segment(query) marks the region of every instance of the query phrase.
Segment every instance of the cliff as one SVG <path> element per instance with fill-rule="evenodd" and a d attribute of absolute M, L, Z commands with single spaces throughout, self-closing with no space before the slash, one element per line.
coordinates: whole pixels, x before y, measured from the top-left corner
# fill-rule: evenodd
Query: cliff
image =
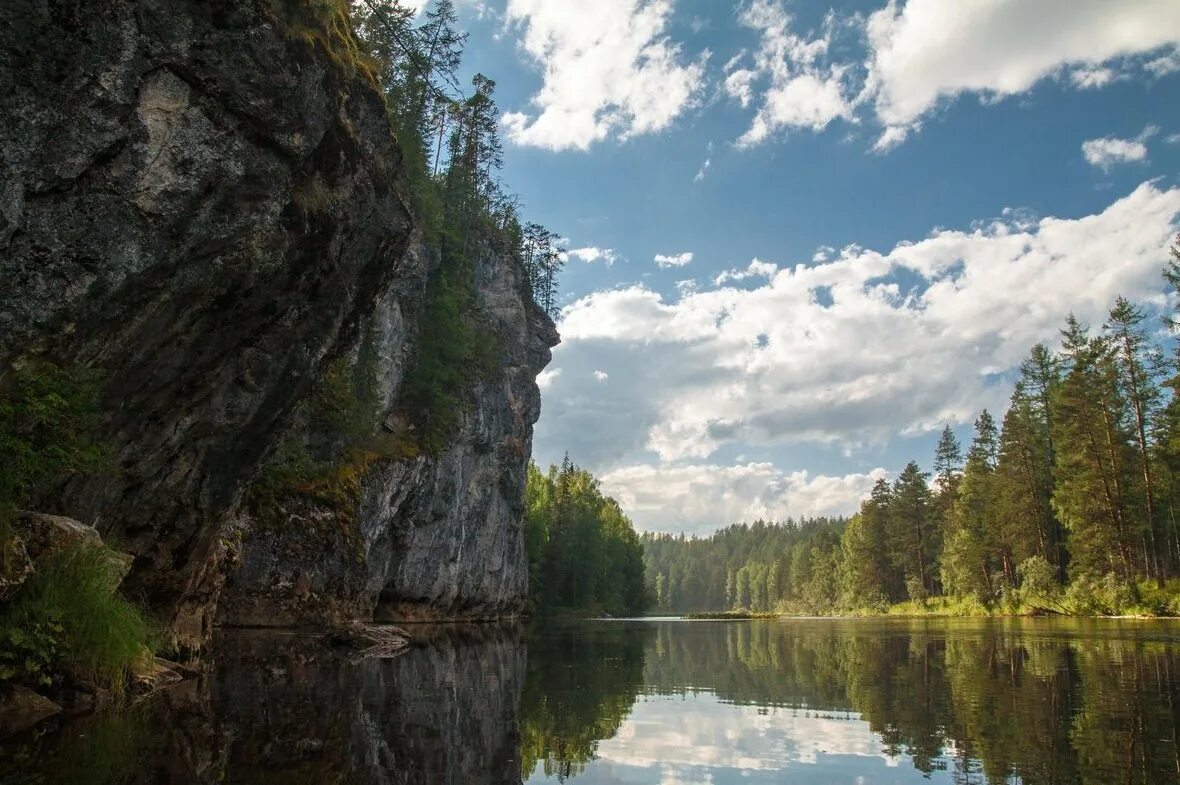
<path fill-rule="evenodd" d="M 104 439 L 114 447 L 115 467 L 99 474 L 64 478 L 34 500 L 39 509 L 89 522 L 136 559 L 125 586 L 158 613 L 181 652 L 201 649 L 219 612 L 226 623 L 320 623 L 374 615 L 431 617 L 511 615 L 519 610 L 526 585 L 520 526 L 524 472 L 540 403 L 535 381 L 557 339 L 552 324 L 530 300 L 520 262 L 493 235 L 479 239 L 472 313 L 494 361 L 460 390 L 460 413 L 437 450 L 415 447 L 416 413 L 400 404 L 408 368 L 436 347 L 418 341 L 432 274 L 439 262 L 408 202 L 402 151 L 389 129 L 384 102 L 330 4 L 175 0 L 114 0 L 100 4 L 14 0 L 0 8 L 0 281 L 0 369 L 37 360 L 97 377 Z M 268 470 L 287 446 L 297 443 L 323 461 L 325 432 L 308 414 L 337 377 L 363 366 L 375 379 L 373 448 L 339 460 L 353 475 L 347 492 L 329 501 L 301 486 L 267 487 Z"/>

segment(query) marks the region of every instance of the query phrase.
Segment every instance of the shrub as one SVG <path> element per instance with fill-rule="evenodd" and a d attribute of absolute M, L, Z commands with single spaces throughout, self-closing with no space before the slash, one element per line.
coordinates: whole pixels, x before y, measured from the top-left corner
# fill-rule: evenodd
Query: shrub
<path fill-rule="evenodd" d="M 158 637 L 154 626 L 140 609 L 123 598 L 114 588 L 123 574 L 115 553 L 104 546 L 86 545 L 65 548 L 47 558 L 18 590 L 0 614 L 0 639 L 5 654 L 0 657 L 0 678 L 21 681 L 37 687 L 50 684 L 68 670 L 69 674 L 111 689 L 123 689 L 128 670 L 146 649 L 153 649 Z M 18 665 L 12 664 L 16 653 L 23 652 L 28 656 Z"/>
<path fill-rule="evenodd" d="M 1117 615 L 1123 613 L 1136 602 L 1134 588 L 1122 582 L 1113 572 L 1100 577 L 1084 574 L 1075 577 L 1066 590 L 1062 604 L 1072 613 L 1079 615 Z"/>
<path fill-rule="evenodd" d="M 70 370 L 45 360 L 23 360 L 0 372 L 0 455 L 4 456 L 4 467 L 0 474 L 0 519 L 27 502 L 30 496 L 64 475 L 99 472 L 109 467 L 113 453 L 109 446 L 97 437 L 102 427 L 98 399 L 100 381 L 97 373 L 87 370 Z"/>

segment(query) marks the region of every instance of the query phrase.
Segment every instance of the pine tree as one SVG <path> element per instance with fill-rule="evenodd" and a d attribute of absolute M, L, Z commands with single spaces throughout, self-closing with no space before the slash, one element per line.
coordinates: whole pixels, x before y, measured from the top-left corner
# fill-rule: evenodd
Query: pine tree
<path fill-rule="evenodd" d="M 1084 571 L 1101 573 L 1115 569 L 1127 581 L 1134 573 L 1133 555 L 1134 533 L 1127 515 L 1126 484 L 1126 432 L 1122 433 L 1108 345 L 1100 336 L 1094 337 L 1071 315 L 1063 332 L 1063 354 L 1067 373 L 1054 391 L 1052 415 L 1056 465 L 1053 506 L 1069 533 L 1071 556 Z"/>
<path fill-rule="evenodd" d="M 1105 328 L 1111 343 L 1113 364 L 1121 397 L 1130 406 L 1131 424 L 1144 501 L 1144 558 L 1147 574 L 1163 586 L 1164 568 L 1160 561 L 1163 536 L 1158 529 L 1160 523 L 1156 506 L 1156 481 L 1152 465 L 1154 446 L 1149 440 L 1149 431 L 1160 415 L 1161 397 L 1158 382 L 1161 363 L 1142 326 L 1145 313 L 1120 295 L 1110 313 Z"/>
<path fill-rule="evenodd" d="M 1015 567 L 1000 552 L 995 539 L 996 509 L 996 491 L 995 472 L 999 449 L 999 440 L 994 420 L 985 409 L 976 420 L 974 438 L 967 457 L 966 464 L 950 516 L 950 523 L 942 559 L 941 570 L 946 590 L 957 594 L 975 594 L 990 599 L 997 591 L 992 573 L 997 560 L 1003 565 L 1003 574 L 1015 585 Z"/>
<path fill-rule="evenodd" d="M 935 573 L 938 555 L 938 534 L 934 519 L 931 493 L 927 484 L 927 474 L 921 471 L 917 464 L 910 461 L 894 483 L 889 509 L 891 556 L 893 562 L 903 573 L 907 592 L 912 599 L 924 599 L 936 592 Z"/>

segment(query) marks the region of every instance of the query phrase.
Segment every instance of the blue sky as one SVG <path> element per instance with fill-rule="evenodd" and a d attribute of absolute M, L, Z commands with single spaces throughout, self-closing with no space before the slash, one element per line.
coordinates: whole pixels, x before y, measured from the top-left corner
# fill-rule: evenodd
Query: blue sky
<path fill-rule="evenodd" d="M 533 450 L 538 463 L 558 462 L 564 452 L 597 474 L 641 528 L 702 533 L 741 519 L 852 512 L 877 475 L 892 476 L 912 457 L 929 467 L 937 432 L 948 422 L 966 443 L 974 416 L 984 405 L 1002 413 L 1014 368 L 1035 341 L 1053 341 L 1068 311 L 1097 326 L 1114 295 L 1123 293 L 1155 309 L 1165 304 L 1158 274 L 1180 219 L 1180 3 L 1162 0 L 1036 0 L 865 2 L 662 0 L 461 0 L 461 20 L 470 37 L 463 70 L 494 77 L 504 119 L 505 183 L 522 196 L 523 214 L 568 238 L 559 327 L 564 339 L 542 379 L 543 407 Z"/>

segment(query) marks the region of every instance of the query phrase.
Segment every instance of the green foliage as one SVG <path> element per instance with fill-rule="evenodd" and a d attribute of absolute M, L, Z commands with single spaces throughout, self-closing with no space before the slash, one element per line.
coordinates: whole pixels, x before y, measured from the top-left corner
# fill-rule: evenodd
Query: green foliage
<path fill-rule="evenodd" d="M 0 611 L 0 639 L 5 645 L 0 661 L 5 677 L 39 687 L 51 683 L 65 673 L 116 690 L 122 690 L 128 670 L 145 650 L 152 650 L 157 640 L 156 629 L 141 610 L 122 597 L 115 588 L 122 576 L 122 566 L 115 553 L 102 546 L 74 546 L 58 551 L 45 560 Z"/>
<path fill-rule="evenodd" d="M 248 504 L 261 523 L 281 524 L 285 520 L 274 517 L 286 496 L 299 496 L 327 505 L 336 511 L 341 522 L 351 522 L 360 496 L 362 481 L 370 466 L 378 460 L 414 458 L 419 450 L 406 433 L 387 434 L 379 431 L 377 420 L 380 401 L 377 348 L 374 336 L 370 333 L 364 337 L 354 360 L 344 357 L 332 361 L 309 400 L 296 414 L 296 425 L 289 436 L 280 444 L 248 491 Z"/>
<path fill-rule="evenodd" d="M 602 494 L 593 476 L 569 462 L 567 458 L 560 469 L 554 465 L 546 475 L 530 463 L 526 493 L 525 538 L 530 570 L 530 598 L 535 611 L 546 614 L 593 611 L 616 615 L 638 615 L 645 610 L 648 600 L 644 579 L 643 547 L 630 522 L 613 499 Z"/>
<path fill-rule="evenodd" d="M 0 373 L 0 455 L 4 455 L 4 467 L 0 474 L 0 519 L 27 502 L 33 493 L 66 476 L 99 472 L 109 468 L 113 458 L 110 446 L 99 438 L 103 421 L 97 398 L 101 380 L 96 372 L 80 369 L 67 369 L 46 360 L 29 359 L 19 361 Z"/>
<path fill-rule="evenodd" d="M 760 521 L 729 526 L 705 538 L 649 533 L 642 535 L 646 580 L 656 600 L 654 611 L 669 613 L 720 612 L 736 610 L 758 613 L 777 611 L 804 614 L 821 613 L 846 603 L 839 595 L 843 588 L 845 558 L 841 536 L 846 524 L 842 519 L 813 518 L 772 523 Z M 847 541 L 847 548 L 859 555 L 871 555 L 871 544 L 860 545 L 865 526 L 863 521 L 847 524 L 859 532 Z M 873 602 L 872 587 L 864 583 L 864 595 L 847 600 L 850 605 Z"/>
<path fill-rule="evenodd" d="M 7 624 L 0 625 L 0 682 L 11 681 L 35 687 L 48 687 L 54 684 L 57 668 L 61 655 L 61 638 L 65 630 L 57 621 L 50 619 L 42 622 L 35 622 L 24 628 Z"/>
<path fill-rule="evenodd" d="M 1134 589 L 1112 573 L 1097 577 L 1087 573 L 1075 576 L 1066 589 L 1061 604 L 1071 613 L 1078 615 L 1120 615 L 1134 603 Z"/>
<path fill-rule="evenodd" d="M 476 307 L 473 275 L 469 265 L 444 262 L 431 278 L 420 318 L 415 359 L 403 381 L 398 407 L 415 426 L 417 442 L 430 454 L 440 453 L 471 401 L 471 391 L 476 381 L 493 373 L 499 367 L 499 346 L 494 334 L 478 325 L 473 316 Z"/>

